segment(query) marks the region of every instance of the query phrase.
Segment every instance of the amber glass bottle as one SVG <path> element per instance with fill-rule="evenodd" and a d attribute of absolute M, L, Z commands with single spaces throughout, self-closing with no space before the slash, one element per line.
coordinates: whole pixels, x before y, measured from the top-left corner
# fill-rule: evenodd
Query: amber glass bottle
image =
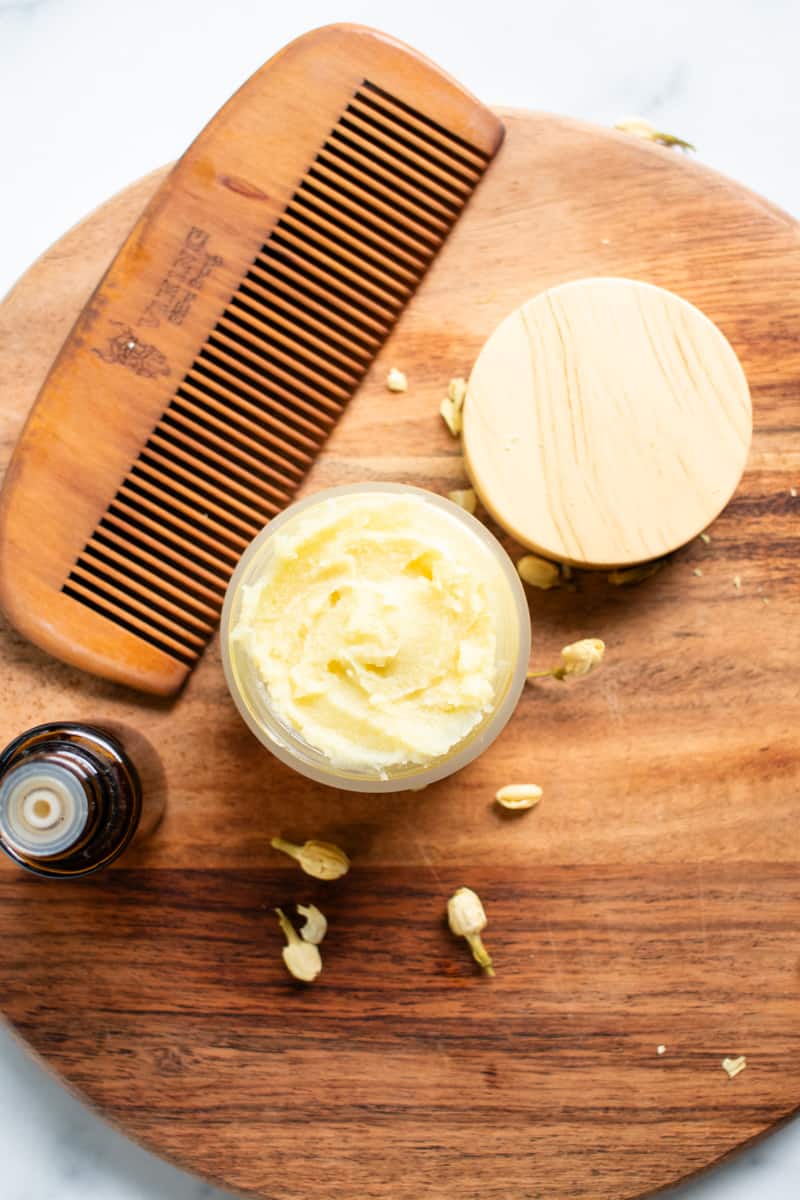
<path fill-rule="evenodd" d="M 14 739 L 0 755 L 0 846 L 17 864 L 43 877 L 81 877 L 107 866 L 121 854 L 137 834 L 151 831 L 161 814 L 149 812 L 144 823 L 142 792 L 139 773 L 116 735 L 95 726 L 75 723 L 51 723 L 37 726 Z"/>

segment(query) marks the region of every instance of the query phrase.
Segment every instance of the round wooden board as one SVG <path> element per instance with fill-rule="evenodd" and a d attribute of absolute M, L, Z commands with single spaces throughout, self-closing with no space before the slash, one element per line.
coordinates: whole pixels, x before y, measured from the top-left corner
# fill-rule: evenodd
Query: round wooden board
<path fill-rule="evenodd" d="M 698 1171 L 770 1128 L 800 1104 L 800 825 L 798 821 L 797 538 L 800 474 L 800 241 L 796 223 L 755 196 L 672 152 L 562 119 L 506 112 L 508 140 L 310 476 L 306 490 L 361 479 L 396 479 L 444 491 L 465 483 L 460 452 L 436 413 L 449 377 L 466 374 L 490 329 L 519 302 L 561 279 L 615 274 L 657 282 L 683 295 L 715 319 L 740 356 L 752 388 L 756 433 L 743 483 L 704 543 L 695 541 L 639 588 L 611 588 L 603 576 L 580 576 L 576 590 L 532 594 L 536 663 L 549 664 L 563 643 L 587 634 L 607 640 L 606 664 L 588 680 L 530 685 L 504 735 L 469 769 L 419 795 L 394 800 L 326 790 L 294 775 L 257 745 L 228 701 L 214 644 L 174 705 L 139 697 L 51 660 L 3 627 L 0 642 L 3 739 L 44 718 L 108 719 L 134 726 L 160 748 L 169 791 L 167 816 L 157 835 L 104 876 L 71 885 L 25 878 L 7 862 L 0 867 L 0 997 L 8 1020 L 64 1080 L 146 1145 L 227 1186 L 278 1200 L 622 1199 L 641 1195 Z M 153 174 L 96 212 L 34 265 L 0 309 L 1 437 L 4 462 L 53 355 L 112 253 L 163 174 Z M 273 906 L 316 900 L 331 920 L 322 977 L 306 990 L 285 975 Z M 497 979 L 483 979 L 442 922 L 446 898 L 460 884 L 476 888 L 488 908 Z M 339 884 L 316 884 L 266 848 L 271 834 L 339 841 L 355 863 Z M 540 782 L 546 794 L 536 811 L 507 819 L 491 805 L 497 786 L 522 779 Z M 383 385 L 391 363 L 408 372 L 409 393 L 391 396 Z M 720 1060 L 743 1052 L 748 1070 L 729 1081 Z"/>

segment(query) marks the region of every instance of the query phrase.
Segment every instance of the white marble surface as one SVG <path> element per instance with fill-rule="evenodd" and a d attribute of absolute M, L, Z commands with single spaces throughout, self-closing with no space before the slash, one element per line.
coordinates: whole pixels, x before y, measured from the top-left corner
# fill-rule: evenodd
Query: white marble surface
<path fill-rule="evenodd" d="M 488 101 L 551 110 L 607 123 L 624 114 L 637 113 L 696 143 L 702 160 L 741 180 L 791 212 L 800 215 L 800 72 L 797 66 L 800 14 L 797 0 L 565 0 L 536 4 L 529 0 L 431 0 L 270 3 L 266 0 L 53 0 L 0 0 L 0 151 L 0 295 L 46 246 L 105 197 L 148 170 L 175 157 L 240 82 L 286 41 L 308 28 L 338 19 L 362 21 L 393 32 L 427 53 Z M 4 1200 L 192 1200 L 223 1194 L 161 1163 L 129 1143 L 65 1093 L 0 1028 L 0 1197 Z M 675 1200 L 795 1200 L 800 1193 L 800 1122 L 796 1122 L 725 1167 L 673 1194 Z"/>

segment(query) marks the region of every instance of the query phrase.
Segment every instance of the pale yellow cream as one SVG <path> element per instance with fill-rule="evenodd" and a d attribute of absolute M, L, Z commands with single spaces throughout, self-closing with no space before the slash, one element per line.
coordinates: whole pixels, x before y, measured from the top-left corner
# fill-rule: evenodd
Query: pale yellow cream
<path fill-rule="evenodd" d="M 273 712 L 338 768 L 386 770 L 406 764 L 421 765 L 446 754 L 475 728 L 495 704 L 498 603 L 486 548 L 456 519 L 418 497 L 373 493 L 334 497 L 300 515 L 271 540 L 271 551 L 256 582 L 243 587 L 239 618 L 230 635 L 250 657 L 268 693 Z"/>

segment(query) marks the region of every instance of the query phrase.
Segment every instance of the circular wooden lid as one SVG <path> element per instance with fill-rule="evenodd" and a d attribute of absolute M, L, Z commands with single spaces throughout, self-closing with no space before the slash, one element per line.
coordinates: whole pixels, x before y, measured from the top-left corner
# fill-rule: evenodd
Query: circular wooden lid
<path fill-rule="evenodd" d="M 625 279 L 599 278 L 571 282 L 546 290 L 509 314 L 488 338 L 472 370 L 464 412 L 463 443 L 468 472 L 485 507 L 519 542 L 552 559 L 587 567 L 624 566 L 663 556 L 695 537 L 717 516 L 735 490 L 744 468 L 753 428 L 748 383 L 732 347 L 712 321 L 688 302 L 661 287 Z"/>

